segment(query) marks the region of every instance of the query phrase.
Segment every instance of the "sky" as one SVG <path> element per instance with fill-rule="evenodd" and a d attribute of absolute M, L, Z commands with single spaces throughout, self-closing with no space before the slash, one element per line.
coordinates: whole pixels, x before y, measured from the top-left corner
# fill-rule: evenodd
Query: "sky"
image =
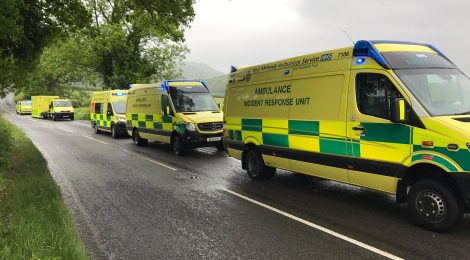
<path fill-rule="evenodd" d="M 191 27 L 185 32 L 186 42 L 191 51 L 187 56 L 187 61 L 204 63 L 224 73 L 228 73 L 231 65 L 254 65 L 278 60 L 290 57 L 350 46 L 353 44 L 344 31 L 354 40 L 395 40 L 431 43 L 437 47 L 466 73 L 470 74 L 470 0 L 464 0 L 310 0 L 196 0 L 195 9 L 196 15 Z"/>

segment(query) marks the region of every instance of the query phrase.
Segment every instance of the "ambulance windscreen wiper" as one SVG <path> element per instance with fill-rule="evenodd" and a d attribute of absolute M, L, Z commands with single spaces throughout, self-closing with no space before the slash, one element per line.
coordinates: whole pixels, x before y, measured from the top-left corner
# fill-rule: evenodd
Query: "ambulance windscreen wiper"
<path fill-rule="evenodd" d="M 465 112 L 460 113 L 456 113 L 453 115 L 466 115 L 470 114 L 470 110 Z"/>

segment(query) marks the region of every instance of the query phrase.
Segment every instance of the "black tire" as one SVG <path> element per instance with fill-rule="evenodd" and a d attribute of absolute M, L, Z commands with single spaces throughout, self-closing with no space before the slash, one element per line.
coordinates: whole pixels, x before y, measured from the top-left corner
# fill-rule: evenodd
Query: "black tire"
<path fill-rule="evenodd" d="M 270 167 L 265 165 L 264 161 L 260 153 L 254 149 L 250 150 L 249 150 L 246 156 L 246 166 L 247 172 L 250 177 L 251 178 L 255 180 L 262 180 L 269 179 L 273 177 L 276 171 L 276 168 Z"/>
<path fill-rule="evenodd" d="M 71 115 L 70 120 L 73 121 L 74 121 L 74 115 Z"/>
<path fill-rule="evenodd" d="M 217 143 L 216 147 L 218 151 L 226 151 L 225 147 L 225 143 L 222 139 L 221 141 Z"/>
<path fill-rule="evenodd" d="M 95 132 L 96 134 L 100 134 L 101 132 L 101 130 L 99 128 L 97 123 L 95 121 L 94 126 Z"/>
<path fill-rule="evenodd" d="M 180 156 L 184 155 L 185 151 L 183 144 L 180 137 L 178 135 L 174 135 L 171 140 L 171 148 L 173 152 L 176 156 Z"/>
<path fill-rule="evenodd" d="M 52 117 L 53 121 L 57 121 L 57 116 L 55 115 L 50 116 Z"/>
<path fill-rule="evenodd" d="M 111 127 L 111 134 L 112 138 L 117 139 L 119 136 L 116 131 L 116 126 L 113 124 Z"/>
<path fill-rule="evenodd" d="M 133 132 L 133 134 L 132 138 L 135 145 L 140 146 L 144 146 L 148 144 L 148 139 L 141 138 L 139 133 L 137 129 L 136 128 Z"/>
<path fill-rule="evenodd" d="M 457 226 L 462 221 L 464 212 L 463 202 L 453 190 L 439 182 L 432 180 L 420 180 L 412 186 L 408 195 L 408 212 L 411 219 L 414 222 L 418 225 L 426 229 L 437 232 L 445 232 Z"/>

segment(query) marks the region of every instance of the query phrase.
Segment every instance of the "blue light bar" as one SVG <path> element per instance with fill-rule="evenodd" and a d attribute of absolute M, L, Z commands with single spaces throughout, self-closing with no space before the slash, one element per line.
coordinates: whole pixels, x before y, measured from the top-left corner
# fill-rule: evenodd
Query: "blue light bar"
<path fill-rule="evenodd" d="M 372 42 L 364 40 L 362 40 L 355 43 L 353 51 L 353 56 L 358 57 L 358 56 L 362 56 L 371 57 L 372 58 L 384 68 L 387 69 L 391 69 L 391 67 L 385 59 L 375 47 Z"/>
<path fill-rule="evenodd" d="M 123 96 L 125 94 L 121 92 L 119 92 L 115 94 L 118 96 Z"/>
<path fill-rule="evenodd" d="M 286 75 L 287 75 L 291 72 L 289 70 L 285 70 L 284 73 Z"/>

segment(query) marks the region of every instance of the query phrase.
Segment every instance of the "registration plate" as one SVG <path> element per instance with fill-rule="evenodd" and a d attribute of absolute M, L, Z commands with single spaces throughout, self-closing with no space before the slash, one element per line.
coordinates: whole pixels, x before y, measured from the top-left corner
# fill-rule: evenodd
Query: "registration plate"
<path fill-rule="evenodd" d="M 221 139 L 221 137 L 209 137 L 211 138 L 207 138 L 207 142 L 211 142 L 220 141 Z"/>

